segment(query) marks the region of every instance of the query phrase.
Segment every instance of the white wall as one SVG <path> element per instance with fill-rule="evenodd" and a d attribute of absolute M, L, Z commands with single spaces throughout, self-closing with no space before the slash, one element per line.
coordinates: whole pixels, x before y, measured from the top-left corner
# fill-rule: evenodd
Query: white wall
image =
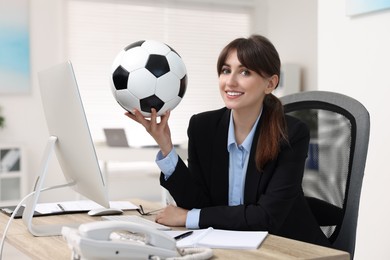
<path fill-rule="evenodd" d="M 62 49 L 62 30 L 60 22 L 61 16 L 61 0 L 35 0 L 30 2 L 30 31 L 31 75 L 31 90 L 29 94 L 23 95 L 0 95 L 0 105 L 2 108 L 2 112 L 6 119 L 6 127 L 0 131 L 0 143 L 16 143 L 21 144 L 26 148 L 27 165 L 25 172 L 28 180 L 26 189 L 30 192 L 38 172 L 41 159 L 48 137 L 48 133 L 42 108 L 37 78 L 37 72 L 63 60 Z M 49 174 L 45 186 L 63 183 L 63 179 L 55 157 L 50 165 Z M 68 198 L 75 195 L 65 189 L 54 192 L 48 192 L 49 194 L 43 195 L 43 199 L 49 201 L 54 201 Z"/>
<path fill-rule="evenodd" d="M 389 133 L 390 129 L 388 106 L 390 91 L 389 63 L 390 59 L 390 36 L 389 32 L 390 16 L 390 9 L 383 11 L 349 18 L 345 14 L 345 1 L 333 0 L 318 1 L 318 77 L 319 89 L 339 92 L 355 98 L 365 105 L 371 115 L 371 129 L 369 149 L 361 198 L 360 211 L 357 234 L 356 254 L 354 259 L 390 259 L 389 243 L 390 223 L 390 210 L 389 205 L 390 191 L 389 187 L 390 176 L 386 161 L 388 160 L 390 141 Z"/>
<path fill-rule="evenodd" d="M 279 53 L 283 63 L 293 63 L 298 64 L 301 68 L 301 84 L 302 90 L 313 90 L 317 89 L 317 1 L 309 0 L 267 0 L 268 4 L 267 10 L 266 35 L 273 42 Z"/>

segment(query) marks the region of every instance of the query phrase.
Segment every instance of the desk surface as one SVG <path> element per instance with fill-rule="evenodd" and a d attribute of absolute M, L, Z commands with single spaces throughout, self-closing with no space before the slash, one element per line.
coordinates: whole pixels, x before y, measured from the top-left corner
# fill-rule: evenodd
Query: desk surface
<path fill-rule="evenodd" d="M 213 249 L 214 255 L 213 259 L 280 259 L 302 259 L 343 260 L 349 259 L 349 254 L 345 252 L 285 238 L 272 235 L 269 235 L 257 250 L 231 250 Z M 28 232 L 21 219 L 18 219 L 13 221 L 7 235 L 7 241 L 16 248 L 33 259 L 62 259 L 67 260 L 71 259 L 71 253 L 65 241 L 61 236 L 47 237 L 34 237 Z M 72 214 L 68 215 L 63 215 L 40 217 L 34 219 L 34 223 L 39 224 L 77 223 L 95 221 L 100 220 L 100 217 L 91 217 L 86 214 Z M 158 208 L 160 206 L 156 203 L 152 203 L 140 200 L 130 200 L 137 205 L 141 203 L 146 211 Z M 9 217 L 4 214 L 0 213 L 0 233 L 2 234 Z M 139 214 L 135 211 L 126 211 L 126 214 Z M 154 218 L 154 215 L 149 218 Z"/>

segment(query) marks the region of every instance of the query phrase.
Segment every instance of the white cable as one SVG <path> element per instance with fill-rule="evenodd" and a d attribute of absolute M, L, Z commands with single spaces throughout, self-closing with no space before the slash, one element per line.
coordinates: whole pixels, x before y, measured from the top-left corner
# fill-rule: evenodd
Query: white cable
<path fill-rule="evenodd" d="M 181 259 L 190 260 L 204 260 L 209 259 L 213 256 L 213 252 L 211 248 L 185 248 L 179 250 L 181 257 L 175 257 L 165 259 L 167 260 L 183 260 Z"/>
<path fill-rule="evenodd" d="M 163 258 L 166 260 L 206 260 L 212 258 L 213 254 L 213 252 L 211 248 L 184 248 L 182 249 L 177 250 L 180 254 L 181 255 L 177 257 L 175 257 Z M 163 259 L 158 256 L 153 256 L 149 259 L 154 260 L 161 260 Z"/>
<path fill-rule="evenodd" d="M 7 232 L 12 221 L 17 213 L 19 209 L 26 199 L 33 195 L 36 192 L 31 192 L 31 193 L 24 197 L 19 203 L 14 210 L 8 221 L 6 226 L 3 232 L 3 234 L 0 247 L 0 260 L 2 259 L 3 253 L 3 249 L 5 242 Z"/>
<path fill-rule="evenodd" d="M 24 197 L 18 204 L 11 215 L 3 232 L 3 234 L 0 246 L 0 260 L 2 259 L 3 255 L 3 248 L 5 243 L 6 235 L 12 221 L 15 217 L 15 216 L 26 199 L 35 194 L 36 191 L 33 191 Z M 40 192 L 42 192 L 54 189 L 61 188 L 69 186 L 69 183 L 66 183 L 68 184 L 64 184 L 50 187 L 45 188 L 40 190 Z"/>

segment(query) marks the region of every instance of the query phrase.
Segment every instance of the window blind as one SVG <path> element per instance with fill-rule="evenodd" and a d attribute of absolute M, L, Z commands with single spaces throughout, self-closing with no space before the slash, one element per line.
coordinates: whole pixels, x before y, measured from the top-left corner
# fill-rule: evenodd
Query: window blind
<path fill-rule="evenodd" d="M 153 145 L 154 141 L 141 126 L 123 115 L 125 111 L 118 105 L 111 92 L 109 79 L 111 72 L 111 65 L 118 52 L 130 43 L 140 40 L 150 39 L 165 42 L 177 51 L 183 59 L 187 68 L 188 82 L 187 91 L 181 103 L 172 111 L 169 123 L 172 135 L 172 139 L 175 144 L 180 144 L 188 142 L 186 132 L 189 119 L 192 115 L 206 110 L 217 109 L 224 106 L 219 93 L 216 63 L 220 51 L 229 42 L 235 38 L 248 36 L 251 28 L 251 9 L 248 5 L 213 3 L 206 3 L 202 1 L 149 1 L 127 0 L 66 0 L 65 5 L 65 51 L 67 58 L 71 60 L 73 64 L 90 129 L 94 142 L 104 141 L 103 128 L 125 128 L 129 143 L 134 146 Z"/>

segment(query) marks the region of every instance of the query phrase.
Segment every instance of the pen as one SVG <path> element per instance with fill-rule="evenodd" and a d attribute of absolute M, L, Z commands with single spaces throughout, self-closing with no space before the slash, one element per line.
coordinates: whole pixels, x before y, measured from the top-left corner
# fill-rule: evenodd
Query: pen
<path fill-rule="evenodd" d="M 186 232 L 177 236 L 174 237 L 175 240 L 179 240 L 191 235 L 193 232 L 194 231 L 189 231 L 187 232 Z"/>
<path fill-rule="evenodd" d="M 60 211 L 65 211 L 64 207 L 60 204 L 57 204 L 57 206 L 62 210 Z"/>

